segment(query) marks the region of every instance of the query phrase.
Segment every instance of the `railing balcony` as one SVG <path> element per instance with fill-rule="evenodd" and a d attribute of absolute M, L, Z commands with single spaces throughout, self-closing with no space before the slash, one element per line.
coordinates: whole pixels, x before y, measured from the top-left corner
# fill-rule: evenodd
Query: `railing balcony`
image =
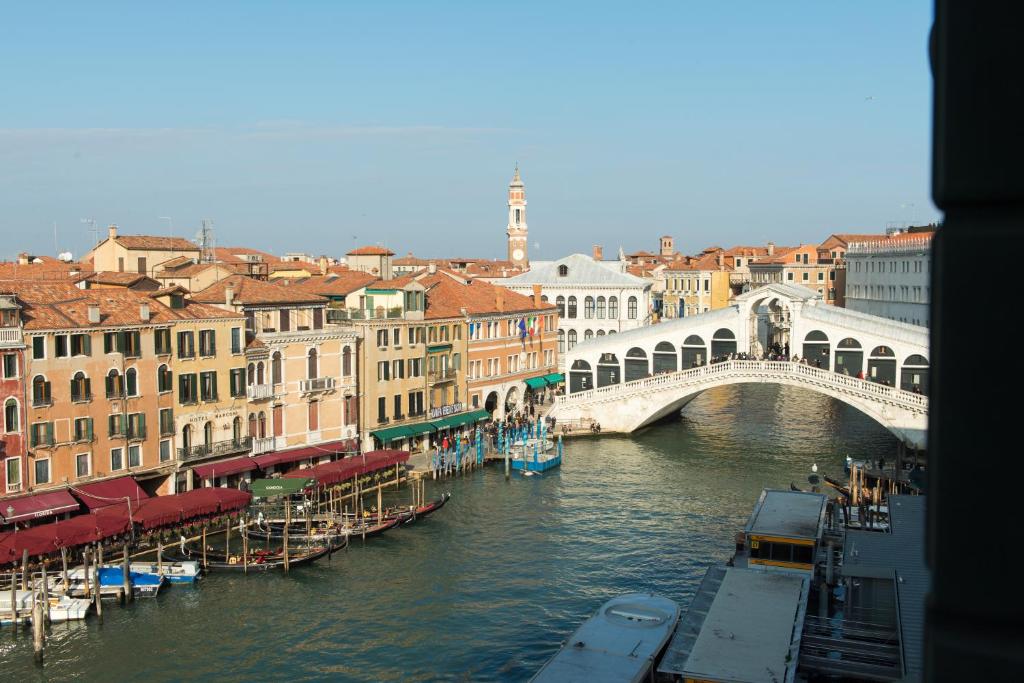
<path fill-rule="evenodd" d="M 333 390 L 335 387 L 335 379 L 332 377 L 320 377 L 322 378 L 309 379 L 300 381 L 300 393 L 306 393 L 321 392 Z"/>
<path fill-rule="evenodd" d="M 0 327 L 0 348 L 10 348 L 23 346 L 23 339 L 22 328 L 18 327 Z"/>
<path fill-rule="evenodd" d="M 247 386 L 246 394 L 249 400 L 257 400 L 273 398 L 275 396 L 273 385 L 269 384 L 252 384 Z"/>
<path fill-rule="evenodd" d="M 11 493 L 16 493 L 22 491 L 22 485 L 19 481 L 15 483 L 6 483 L 6 493 L 10 494 Z"/>
<path fill-rule="evenodd" d="M 258 455 L 276 450 L 276 440 L 274 436 L 260 438 L 256 437 L 252 437 L 252 455 Z"/>
<path fill-rule="evenodd" d="M 252 445 L 252 438 L 247 436 L 238 439 L 234 439 L 193 446 L 189 448 L 178 448 L 178 460 L 188 460 L 215 456 L 219 456 L 248 451 Z"/>
<path fill-rule="evenodd" d="M 452 368 L 447 368 L 447 369 L 428 371 L 427 375 L 429 383 L 440 383 L 455 380 L 458 371 Z"/>
<path fill-rule="evenodd" d="M 378 307 L 374 309 L 346 308 L 327 308 L 327 323 L 337 323 L 352 320 L 389 319 L 398 319 L 404 316 L 403 308 L 401 306 L 388 308 Z"/>
<path fill-rule="evenodd" d="M 315 430 L 313 431 L 307 431 L 307 444 L 313 445 L 322 442 L 321 434 L 320 430 Z"/>

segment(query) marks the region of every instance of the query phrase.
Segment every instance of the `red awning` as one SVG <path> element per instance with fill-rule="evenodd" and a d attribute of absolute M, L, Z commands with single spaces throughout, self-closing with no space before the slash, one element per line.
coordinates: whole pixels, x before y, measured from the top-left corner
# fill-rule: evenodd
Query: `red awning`
<path fill-rule="evenodd" d="M 150 497 L 131 476 L 126 476 L 72 487 L 72 491 L 77 498 L 91 510 L 125 502 L 126 497 L 133 501 L 133 506 Z"/>
<path fill-rule="evenodd" d="M 240 457 L 202 465 L 193 468 L 194 474 L 203 479 L 226 476 L 247 472 L 258 469 L 259 465 L 255 461 L 255 459 L 249 456 Z"/>
<path fill-rule="evenodd" d="M 126 514 L 86 514 L 60 521 L 10 533 L 0 540 L 0 564 L 16 562 L 20 560 L 25 549 L 32 556 L 49 554 L 57 552 L 63 547 L 69 548 L 104 540 L 126 532 L 130 525 Z"/>
<path fill-rule="evenodd" d="M 344 452 L 344 447 L 351 445 L 348 440 L 337 441 L 299 448 L 281 451 L 277 451 L 253 457 L 259 468 L 264 469 L 274 465 L 293 462 L 311 458 L 316 458 Z"/>
<path fill-rule="evenodd" d="M 131 510 L 131 521 L 147 530 L 180 523 L 184 521 L 238 509 L 247 505 L 251 498 L 250 493 L 228 488 L 204 488 L 176 494 L 151 498 L 141 501 L 137 507 L 133 504 Z M 98 516 L 113 515 L 128 518 L 127 504 L 115 505 L 96 512 Z"/>
<path fill-rule="evenodd" d="M 0 501 L 0 519 L 8 523 L 52 516 L 67 512 L 80 510 L 80 503 L 76 500 L 64 489 L 16 498 Z"/>
<path fill-rule="evenodd" d="M 379 450 L 360 455 L 345 458 L 306 469 L 295 470 L 282 476 L 293 478 L 315 478 L 320 485 L 328 485 L 344 481 L 353 477 L 387 468 L 408 460 L 410 456 L 409 451 L 393 450 Z"/>

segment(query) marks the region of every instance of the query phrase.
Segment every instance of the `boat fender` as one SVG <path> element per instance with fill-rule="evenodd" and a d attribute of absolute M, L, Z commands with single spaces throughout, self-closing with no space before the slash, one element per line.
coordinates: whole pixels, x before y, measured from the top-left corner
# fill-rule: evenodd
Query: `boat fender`
<path fill-rule="evenodd" d="M 229 564 L 233 565 L 238 563 L 239 559 L 237 556 L 230 556 L 229 559 Z"/>

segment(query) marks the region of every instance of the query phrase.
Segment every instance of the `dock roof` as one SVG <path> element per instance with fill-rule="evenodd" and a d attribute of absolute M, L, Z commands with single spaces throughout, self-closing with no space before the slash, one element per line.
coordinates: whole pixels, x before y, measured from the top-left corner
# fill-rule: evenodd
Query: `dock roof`
<path fill-rule="evenodd" d="M 707 681 L 789 682 L 794 679 L 809 588 L 809 578 L 789 574 L 716 566 L 709 569 L 693 601 L 683 616 L 659 666 L 658 672 Z"/>
<path fill-rule="evenodd" d="M 751 534 L 800 539 L 817 539 L 820 535 L 827 500 L 825 494 L 797 491 L 766 490 L 762 492 L 745 528 L 746 533 Z"/>

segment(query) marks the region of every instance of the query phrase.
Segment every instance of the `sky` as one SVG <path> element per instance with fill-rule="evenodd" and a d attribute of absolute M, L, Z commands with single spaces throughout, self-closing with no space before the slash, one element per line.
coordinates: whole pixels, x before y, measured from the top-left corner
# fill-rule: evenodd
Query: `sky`
<path fill-rule="evenodd" d="M 9 3 L 0 12 L 0 255 L 82 253 L 94 242 L 86 218 L 101 228 L 115 222 L 124 234 L 196 235 L 202 219 L 212 220 L 218 245 L 341 255 L 356 245 L 382 244 L 403 255 L 505 257 L 506 189 L 517 162 L 527 191 L 530 258 L 547 259 L 592 248 L 656 251 L 660 234 L 674 235 L 677 249 L 692 254 L 710 245 L 818 243 L 833 232 L 878 232 L 891 223 L 925 223 L 940 219 L 930 196 L 931 78 L 926 55 L 933 8 L 929 0 L 837 2 L 390 2 L 83 2 Z"/>

